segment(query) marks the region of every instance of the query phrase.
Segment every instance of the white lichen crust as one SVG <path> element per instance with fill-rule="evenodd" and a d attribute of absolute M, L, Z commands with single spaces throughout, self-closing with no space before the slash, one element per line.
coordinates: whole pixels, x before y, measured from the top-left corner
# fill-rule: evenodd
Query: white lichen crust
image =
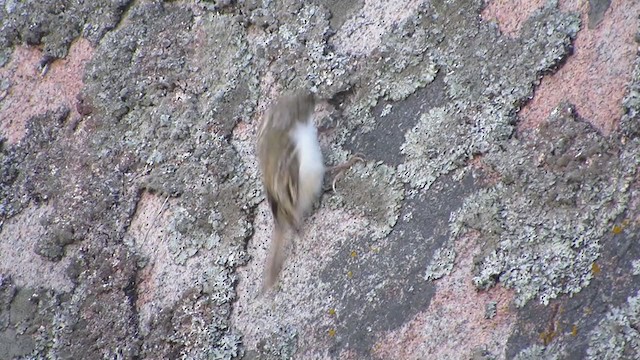
<path fill-rule="evenodd" d="M 627 299 L 627 303 L 622 306 L 613 308 L 608 311 L 606 315 L 589 334 L 589 346 L 587 349 L 587 358 L 591 360 L 599 359 L 608 360 L 627 359 L 636 356 L 640 353 L 640 329 L 637 327 L 640 322 L 640 291 Z"/>

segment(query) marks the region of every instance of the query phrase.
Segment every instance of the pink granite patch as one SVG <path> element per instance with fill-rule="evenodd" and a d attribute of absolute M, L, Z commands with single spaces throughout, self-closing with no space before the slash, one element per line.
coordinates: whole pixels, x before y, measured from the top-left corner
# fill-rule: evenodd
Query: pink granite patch
<path fill-rule="evenodd" d="M 72 290 L 72 284 L 65 274 L 65 270 L 69 264 L 71 256 L 67 256 L 58 262 L 51 262 L 35 253 L 35 247 L 39 238 L 45 235 L 46 229 L 40 222 L 41 218 L 48 216 L 53 209 L 49 206 L 38 207 L 30 206 L 17 215 L 7 220 L 0 232 L 0 273 L 10 275 L 17 286 L 35 288 L 39 287 L 52 288 L 58 291 L 68 291 Z"/>
<path fill-rule="evenodd" d="M 9 144 L 17 143 L 24 137 L 25 133 L 27 120 L 31 117 L 57 108 L 62 105 L 66 105 L 71 109 L 76 109 L 76 98 L 83 86 L 83 78 L 85 64 L 93 57 L 93 49 L 87 40 L 79 38 L 71 45 L 67 58 L 56 60 L 47 66 L 45 71 L 39 66 L 43 55 L 41 50 L 34 47 L 24 46 L 19 46 L 15 48 L 10 62 L 0 69 L 0 79 L 7 79 L 11 85 L 6 96 L 0 103 L 0 136 L 6 138 Z"/>
<path fill-rule="evenodd" d="M 632 64 L 637 54 L 638 45 L 634 41 L 634 35 L 638 28 L 638 16 L 640 12 L 640 1 L 613 0 L 602 21 L 595 29 L 588 29 L 587 24 L 588 7 L 584 6 L 585 1 L 573 0 L 560 1 L 560 8 L 564 11 L 580 11 L 583 24 L 574 43 L 574 52 L 556 73 L 544 77 L 535 92 L 534 98 L 520 111 L 519 130 L 535 128 L 548 117 L 553 109 L 562 101 L 568 101 L 575 105 L 578 114 L 605 134 L 609 133 L 617 127 L 622 114 L 621 102 L 631 78 Z"/>
<path fill-rule="evenodd" d="M 144 331 L 153 318 L 161 309 L 171 307 L 198 279 L 202 271 L 199 262 L 206 263 L 201 256 L 196 256 L 187 260 L 186 265 L 179 265 L 174 262 L 174 255 L 170 252 L 169 245 L 168 229 L 173 218 L 173 210 L 176 205 L 174 200 L 148 193 L 143 193 L 125 239 L 135 248 L 137 253 L 147 262 L 138 274 L 138 296 L 136 305 L 140 314 L 140 322 Z"/>
<path fill-rule="evenodd" d="M 483 10 L 481 14 L 482 19 L 486 21 L 496 21 L 503 35 L 513 38 L 517 37 L 523 24 L 535 10 L 543 7 L 547 0 L 489 0 L 487 5 Z"/>
<path fill-rule="evenodd" d="M 342 53 L 357 55 L 368 55 L 381 44 L 382 35 L 391 30 L 392 27 L 399 24 L 409 16 L 417 11 L 418 8 L 425 0 L 399 0 L 395 1 L 365 0 L 365 3 L 359 13 L 347 20 L 337 32 L 333 40 L 338 51 Z"/>
<path fill-rule="evenodd" d="M 503 358 L 507 341 L 516 318 L 516 314 L 509 309 L 514 293 L 498 285 L 488 291 L 479 292 L 471 282 L 473 265 L 474 247 L 476 242 L 473 237 L 463 237 L 456 242 L 457 262 L 452 273 L 436 282 L 437 289 L 428 309 L 417 315 L 400 328 L 381 337 L 372 350 L 378 358 L 387 359 L 469 359 L 477 351 L 483 348 L 499 358 Z M 485 306 L 491 302 L 497 303 L 496 317 L 485 319 Z"/>
<path fill-rule="evenodd" d="M 255 233 L 248 245 L 247 252 L 252 255 L 252 259 L 246 267 L 238 269 L 239 281 L 237 288 L 237 301 L 233 303 L 232 324 L 243 333 L 243 343 L 250 349 L 256 349 L 261 339 L 290 325 L 298 329 L 298 351 L 295 357 L 302 359 L 314 359 L 331 358 L 327 353 L 328 345 L 334 341 L 336 334 L 332 332 L 334 318 L 328 312 L 340 301 L 328 295 L 328 285 L 319 280 L 319 271 L 338 251 L 349 251 L 340 246 L 357 234 L 364 233 L 367 227 L 366 220 L 355 217 L 343 211 L 320 209 L 306 220 L 301 236 L 296 242 L 296 252 L 288 257 L 276 288 L 260 296 L 264 265 L 270 241 L 272 226 L 272 219 L 267 203 L 263 202 L 258 208 L 254 223 Z"/>

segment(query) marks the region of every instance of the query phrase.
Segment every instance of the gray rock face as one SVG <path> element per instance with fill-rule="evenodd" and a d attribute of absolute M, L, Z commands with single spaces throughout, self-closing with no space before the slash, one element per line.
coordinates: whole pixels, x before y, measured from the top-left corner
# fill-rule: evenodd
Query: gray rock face
<path fill-rule="evenodd" d="M 498 20 L 485 20 L 487 8 L 500 4 L 474 0 L 434 1 L 322 1 L 232 1 L 164 2 L 0 1 L 0 359 L 54 358 L 183 359 L 395 358 L 560 359 L 619 359 L 639 357 L 638 306 L 640 251 L 637 245 L 640 153 L 640 61 L 634 53 L 603 53 L 578 67 L 589 72 L 594 63 L 628 61 L 620 75 L 629 80 L 615 100 L 624 111 L 609 133 L 567 99 L 552 104 L 555 110 L 525 126 L 519 114 L 554 73 L 568 64 L 585 32 L 617 31 L 618 14 L 640 10 L 633 2 L 589 1 L 590 7 L 572 13 L 563 1 L 500 10 Z M 295 239 L 277 287 L 267 294 L 259 294 L 271 226 L 253 150 L 257 126 L 270 102 L 285 90 L 308 88 L 324 101 L 315 109 L 326 164 L 344 162 L 351 153 L 364 153 L 368 163 L 356 165 L 337 181 L 337 192 L 325 192 Z M 510 18 L 521 18 L 516 37 L 500 31 Z M 582 90 L 608 99 L 616 94 L 586 87 Z"/>

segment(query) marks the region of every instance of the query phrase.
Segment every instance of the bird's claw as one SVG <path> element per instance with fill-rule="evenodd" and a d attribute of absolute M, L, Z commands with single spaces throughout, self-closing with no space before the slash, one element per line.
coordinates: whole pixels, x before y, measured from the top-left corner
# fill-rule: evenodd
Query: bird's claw
<path fill-rule="evenodd" d="M 333 192 L 336 192 L 336 183 L 339 178 L 343 175 L 346 170 L 350 168 L 354 165 L 359 162 L 366 162 L 365 156 L 361 153 L 357 153 L 352 156 L 345 162 L 341 164 L 332 167 L 327 170 L 330 172 L 338 172 L 334 176 L 332 182 L 332 188 Z"/>

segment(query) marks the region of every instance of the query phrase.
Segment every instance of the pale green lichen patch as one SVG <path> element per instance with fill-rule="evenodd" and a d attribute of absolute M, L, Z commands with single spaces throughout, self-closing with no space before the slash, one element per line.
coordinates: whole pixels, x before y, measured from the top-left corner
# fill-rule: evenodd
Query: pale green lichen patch
<path fill-rule="evenodd" d="M 298 339 L 298 332 L 295 327 L 289 326 L 283 326 L 276 331 L 270 334 L 268 334 L 261 340 L 259 342 L 257 346 L 257 351 L 259 351 L 260 359 L 270 360 L 285 359 L 290 359 L 294 358 L 298 347 L 297 345 Z"/>
<path fill-rule="evenodd" d="M 276 74 L 276 81 L 284 88 L 292 89 L 299 88 L 307 88 L 324 96 L 333 94 L 346 89 L 349 75 L 353 70 L 353 65 L 348 56 L 335 53 L 326 41 L 331 31 L 329 22 L 330 16 L 325 7 L 312 3 L 300 3 L 291 8 L 287 5 L 275 4 L 262 9 L 263 15 L 272 19 L 271 24 L 280 23 L 277 27 L 269 28 L 265 43 L 265 58 L 272 62 L 268 69 Z"/>
<path fill-rule="evenodd" d="M 622 306 L 614 308 L 608 311 L 606 315 L 590 333 L 587 355 L 587 359 L 622 359 L 629 358 L 629 354 L 636 354 L 640 348 L 640 331 L 637 324 L 640 320 L 640 292 L 635 295 L 628 298 L 627 303 Z"/>
<path fill-rule="evenodd" d="M 368 220 L 370 224 L 370 236 L 376 240 L 381 239 L 388 235 L 398 220 L 401 206 L 404 195 L 404 190 L 402 184 L 397 178 L 394 169 L 383 164 L 370 163 L 363 166 L 357 165 L 336 183 L 336 194 L 327 199 L 330 206 L 349 210 L 358 216 Z"/>
<path fill-rule="evenodd" d="M 629 138 L 637 138 L 640 134 L 640 108 L 640 57 L 637 57 L 635 61 L 632 76 L 632 81 L 629 83 L 628 88 L 622 103 L 624 114 L 620 120 L 620 129 L 625 141 Z"/>
<path fill-rule="evenodd" d="M 522 103 L 532 95 L 533 87 L 543 73 L 557 65 L 569 52 L 570 45 L 579 28 L 580 21 L 578 17 L 561 13 L 553 6 L 547 6 L 534 14 L 528 21 L 523 31 L 524 43 L 506 39 L 489 26 L 477 26 L 465 13 L 468 9 L 462 7 L 441 9 L 425 5 L 424 13 L 418 16 L 414 21 L 419 24 L 429 23 L 428 30 L 416 30 L 411 37 L 418 43 L 426 43 L 427 52 L 444 73 L 448 94 L 452 102 L 441 108 L 432 110 L 422 115 L 414 128 L 407 132 L 405 142 L 400 148 L 407 161 L 398 168 L 405 182 L 417 189 L 429 188 L 438 177 L 456 171 L 456 179 L 463 175 L 467 161 L 474 155 L 500 150 L 502 143 L 508 140 L 514 131 L 515 115 Z M 452 22 L 458 22 L 466 26 L 450 26 Z M 470 6 L 478 6 L 478 2 L 471 2 Z"/>
<path fill-rule="evenodd" d="M 425 86 L 433 81 L 438 71 L 437 64 L 429 57 L 429 51 L 433 45 L 427 41 L 427 29 L 418 26 L 419 22 L 418 17 L 410 17 L 401 23 L 399 27 L 383 37 L 381 46 L 376 50 L 379 57 L 376 62 L 370 62 L 371 70 L 364 71 L 364 75 L 371 78 L 371 95 L 393 101 L 399 101 L 414 93 L 418 89 Z"/>
<path fill-rule="evenodd" d="M 195 292 L 183 297 L 173 309 L 165 315 L 159 316 L 156 325 L 163 326 L 163 322 L 168 322 L 176 331 L 172 333 L 162 334 L 162 330 L 156 332 L 167 337 L 166 339 L 157 339 L 153 335 L 147 342 L 146 355 L 151 356 L 156 355 L 156 351 L 153 347 L 155 340 L 161 347 L 166 346 L 161 340 L 167 340 L 177 345 L 179 357 L 185 359 L 223 359 L 228 360 L 240 358 L 244 353 L 241 343 L 241 335 L 227 326 L 224 319 L 230 311 L 230 306 L 217 306 L 208 295 Z"/>
<path fill-rule="evenodd" d="M 174 211 L 174 218 L 169 229 L 169 249 L 174 255 L 174 260 L 177 264 L 184 265 L 187 259 L 197 254 L 199 250 L 210 251 L 220 244 L 220 238 L 219 231 L 221 230 L 220 217 L 219 213 L 212 208 L 210 216 L 201 225 L 209 231 L 194 231 L 194 225 L 197 219 L 184 208 L 180 207 Z"/>
<path fill-rule="evenodd" d="M 556 360 L 565 359 L 567 356 L 567 354 L 559 343 L 554 343 L 548 346 L 544 346 L 539 344 L 535 344 L 519 352 L 513 359 L 516 360 L 537 360 L 541 359 Z"/>
<path fill-rule="evenodd" d="M 634 275 L 640 275 L 640 260 L 635 260 L 633 261 L 632 262 L 632 269 L 631 273 Z"/>
<path fill-rule="evenodd" d="M 446 275 L 449 275 L 453 269 L 456 256 L 456 253 L 454 249 L 447 247 L 443 247 L 437 249 L 434 253 L 432 258 L 426 269 L 425 276 L 425 280 L 436 280 L 441 278 Z"/>
<path fill-rule="evenodd" d="M 561 105 L 552 115 L 549 121 L 537 132 L 528 136 L 523 144 L 513 141 L 508 145 L 504 154 L 494 153 L 487 154 L 485 161 L 503 176 L 500 183 L 467 199 L 462 207 L 452 218 L 452 236 L 456 237 L 470 230 L 478 230 L 482 234 L 479 246 L 482 251 L 476 259 L 474 285 L 484 290 L 498 281 L 516 290 L 516 304 L 521 306 L 536 296 L 544 305 L 561 294 L 573 294 L 587 286 L 592 278 L 592 265 L 600 255 L 601 239 L 610 229 L 614 219 L 623 213 L 629 200 L 628 190 L 638 166 L 638 159 L 630 155 L 637 152 L 636 146 L 629 146 L 617 151 L 612 141 L 601 136 L 588 124 L 577 119 L 570 105 Z"/>
<path fill-rule="evenodd" d="M 349 105 L 345 107 L 344 114 L 349 126 L 358 126 L 360 131 L 367 132 L 373 130 L 375 121 L 371 109 L 378 104 L 380 99 L 391 101 L 402 101 L 419 89 L 423 88 L 434 80 L 439 69 L 435 61 L 430 57 L 429 52 L 434 46 L 435 41 L 431 38 L 428 30 L 420 26 L 418 21 L 419 17 L 410 17 L 399 24 L 399 26 L 383 36 L 381 45 L 374 52 L 368 60 L 360 63 L 359 67 L 352 77 L 351 82 L 368 84 L 365 92 L 354 88 Z M 341 141 L 349 140 L 346 133 Z"/>
<path fill-rule="evenodd" d="M 0 68 L 4 65 L 10 54 L 11 46 L 23 43 L 31 45 L 41 45 L 43 49 L 43 56 L 47 63 L 56 58 L 62 58 L 67 55 L 70 44 L 79 36 L 89 39 L 93 44 L 97 43 L 105 33 L 114 28 L 132 0 L 77 2 L 64 2 L 60 1 L 50 2 L 28 1 L 18 1 L 10 0 L 2 3 L 0 10 L 0 55 Z"/>
<path fill-rule="evenodd" d="M 406 134 L 406 142 L 401 146 L 401 151 L 406 157 L 406 161 L 397 167 L 402 179 L 417 188 L 430 187 L 439 177 L 448 173 L 463 165 L 464 161 L 470 156 L 470 145 L 465 136 L 466 130 L 461 118 L 448 115 L 444 108 L 436 108 L 422 115 L 417 125 Z"/>

